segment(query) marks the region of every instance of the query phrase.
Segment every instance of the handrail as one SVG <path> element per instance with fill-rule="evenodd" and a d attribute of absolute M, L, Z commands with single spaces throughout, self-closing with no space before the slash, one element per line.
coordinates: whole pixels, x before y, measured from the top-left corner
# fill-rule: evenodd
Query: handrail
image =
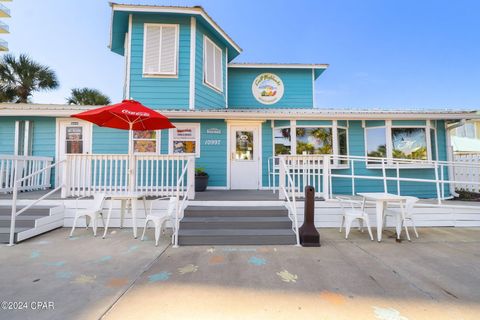
<path fill-rule="evenodd" d="M 284 192 L 288 205 L 290 208 L 291 213 L 292 213 L 294 218 L 293 219 L 294 225 L 292 229 L 294 231 L 296 238 L 296 245 L 299 246 L 300 244 L 299 233 L 297 213 L 295 185 L 291 176 L 289 172 L 289 170 L 284 170 L 288 182 L 287 182 L 291 189 L 292 201 L 290 201 L 290 197 L 288 194 L 287 188 L 284 185 L 280 186 L 281 190 Z M 280 157 L 280 162 L 283 167 L 286 168 L 286 164 L 284 159 Z M 289 212 L 289 216 L 290 218 L 290 214 Z"/>
<path fill-rule="evenodd" d="M 366 179 L 383 181 L 383 186 L 384 192 L 388 192 L 388 181 L 396 181 L 397 189 L 397 194 L 401 195 L 400 182 L 412 182 L 431 183 L 435 184 L 436 190 L 436 197 L 440 205 L 445 198 L 445 184 L 455 185 L 459 184 L 480 185 L 480 181 L 468 181 L 458 180 L 452 175 L 445 179 L 445 170 L 451 167 L 458 168 L 464 167 L 471 168 L 480 168 L 480 164 L 474 164 L 463 162 L 436 160 L 399 159 L 363 156 L 336 155 L 290 155 L 280 156 L 284 164 L 288 163 L 293 165 L 298 182 L 301 185 L 302 175 L 308 180 L 312 175 L 316 177 L 325 176 L 324 182 L 331 181 L 323 184 L 323 193 L 327 199 L 332 197 L 332 178 L 347 178 L 351 180 L 352 186 L 352 194 L 355 194 L 355 179 Z M 402 166 L 406 164 L 417 166 L 414 168 L 422 168 L 433 170 L 434 178 L 419 178 L 403 177 L 400 175 L 401 169 L 412 169 L 412 166 Z M 382 170 L 380 175 L 355 174 L 355 163 L 362 162 L 372 162 L 376 162 L 374 168 L 370 167 L 366 164 L 366 169 L 373 170 Z M 331 171 L 339 169 L 348 169 L 351 171 L 346 173 Z M 387 175 L 391 170 L 395 171 L 396 175 Z M 340 160 L 347 162 L 340 164 Z M 338 164 L 332 166 L 329 164 Z M 305 178 L 303 178 L 303 182 L 305 183 Z"/>
<path fill-rule="evenodd" d="M 12 205 L 11 218 L 10 229 L 9 242 L 9 246 L 14 246 L 14 237 L 16 217 L 30 208 L 34 205 L 61 189 L 63 185 L 57 187 L 41 197 L 35 201 L 31 203 L 17 212 L 17 207 L 18 187 L 19 183 L 36 175 L 40 174 L 45 171 L 55 167 L 66 161 L 62 160 L 47 166 L 25 177 L 18 179 L 18 174 L 19 170 L 15 170 L 15 179 L 13 187 Z M 16 166 L 18 169 L 18 162 Z M 20 160 L 16 160 L 17 162 Z"/>
<path fill-rule="evenodd" d="M 188 184 L 186 189 L 184 193 L 183 192 L 183 197 L 181 205 L 179 205 L 180 199 L 180 189 L 184 188 L 184 179 L 187 172 L 191 165 L 191 162 L 193 162 L 192 158 L 189 158 L 180 175 L 177 181 L 176 197 L 177 197 L 176 207 L 175 214 L 175 220 L 173 228 L 173 232 L 172 237 L 173 247 L 178 247 L 178 242 L 179 220 L 179 213 L 180 209 L 184 210 L 183 209 L 186 202 L 189 196 L 189 192 L 190 190 L 191 184 Z"/>

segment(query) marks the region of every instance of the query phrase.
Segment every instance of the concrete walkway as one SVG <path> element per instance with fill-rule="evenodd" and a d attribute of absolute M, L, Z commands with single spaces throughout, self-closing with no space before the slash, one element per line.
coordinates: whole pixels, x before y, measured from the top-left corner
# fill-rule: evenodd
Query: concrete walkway
<path fill-rule="evenodd" d="M 387 231 L 383 243 L 367 241 L 367 234 L 353 230 L 349 241 L 344 241 L 337 230 L 321 228 L 322 248 L 298 248 L 290 246 L 232 247 L 183 247 L 175 250 L 165 244 L 155 249 L 151 240 L 144 242 L 132 239 L 130 230 L 118 230 L 106 240 L 96 239 L 82 229 L 77 239 L 67 240 L 67 230 L 59 230 L 11 248 L 2 247 L 0 251 L 2 300 L 54 301 L 56 310 L 34 311 L 0 311 L 0 318 L 23 319 L 29 316 L 39 319 L 190 319 L 285 319 L 303 318 L 324 319 L 379 319 L 388 320 L 423 319 L 478 319 L 480 311 L 480 229 L 431 228 L 419 230 L 421 238 L 410 242 L 396 242 L 391 232 Z"/>

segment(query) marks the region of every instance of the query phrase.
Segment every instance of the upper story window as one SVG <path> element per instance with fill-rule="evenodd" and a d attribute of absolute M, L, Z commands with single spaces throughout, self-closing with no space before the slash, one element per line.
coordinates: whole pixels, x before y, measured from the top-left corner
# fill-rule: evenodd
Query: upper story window
<path fill-rule="evenodd" d="M 23 120 L 19 120 L 21 121 L 16 121 L 15 126 L 15 155 L 22 156 L 31 156 L 32 154 L 33 127 L 33 121 Z"/>
<path fill-rule="evenodd" d="M 178 57 L 179 27 L 175 24 L 150 24 L 148 23 L 144 25 L 144 41 L 143 74 L 153 76 L 175 76 L 178 74 L 177 65 Z"/>
<path fill-rule="evenodd" d="M 221 48 L 211 41 L 208 37 L 204 36 L 204 42 L 203 77 L 204 83 L 208 85 L 221 92 L 223 92 L 223 83 L 222 52 Z"/>

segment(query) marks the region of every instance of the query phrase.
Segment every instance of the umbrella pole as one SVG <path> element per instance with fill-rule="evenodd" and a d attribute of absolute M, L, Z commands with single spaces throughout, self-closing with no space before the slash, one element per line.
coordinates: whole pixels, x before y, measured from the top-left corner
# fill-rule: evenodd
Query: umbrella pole
<path fill-rule="evenodd" d="M 133 132 L 132 127 L 133 129 L 133 123 L 130 123 L 129 136 L 129 146 L 128 150 L 129 156 L 128 155 L 129 161 L 129 192 L 134 192 L 135 190 L 135 179 L 136 165 L 134 157 L 133 142 Z"/>

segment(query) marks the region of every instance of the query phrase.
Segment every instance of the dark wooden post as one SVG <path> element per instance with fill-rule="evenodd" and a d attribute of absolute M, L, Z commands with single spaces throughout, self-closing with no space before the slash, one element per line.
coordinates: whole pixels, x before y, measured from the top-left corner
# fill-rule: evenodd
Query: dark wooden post
<path fill-rule="evenodd" d="M 314 220 L 315 194 L 315 188 L 311 186 L 305 186 L 305 194 L 304 217 L 304 221 L 303 225 L 299 228 L 300 242 L 302 246 L 307 247 L 320 247 L 320 237 L 319 233 L 315 227 Z"/>

